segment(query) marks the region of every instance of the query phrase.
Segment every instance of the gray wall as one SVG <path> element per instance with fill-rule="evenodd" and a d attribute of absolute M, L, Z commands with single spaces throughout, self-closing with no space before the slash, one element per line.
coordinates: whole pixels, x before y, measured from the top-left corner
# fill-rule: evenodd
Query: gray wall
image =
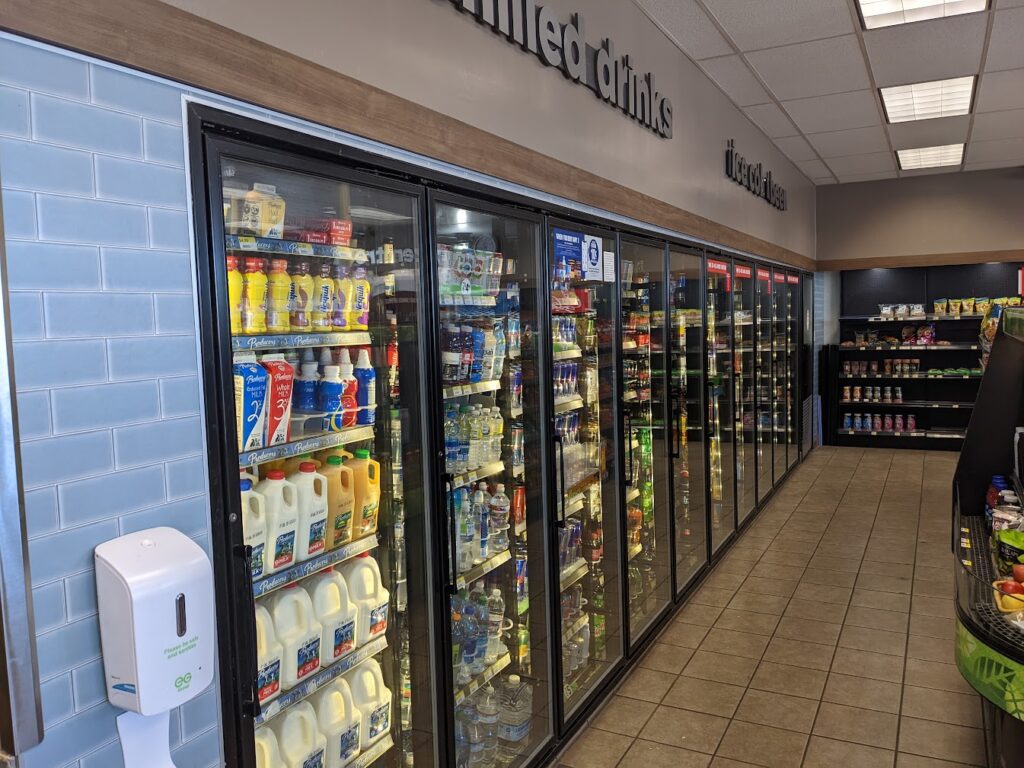
<path fill-rule="evenodd" d="M 818 261 L 1024 249 L 1024 167 L 976 172 L 917 176 L 893 180 L 821 186 L 817 193 Z"/>
<path fill-rule="evenodd" d="M 587 88 L 569 83 L 562 75 L 487 30 L 447 0 L 291 0 L 169 0 L 171 4 L 548 155 L 713 220 L 814 258 L 814 186 L 630 0 L 546 0 L 545 4 L 558 11 L 563 23 L 575 10 L 585 15 L 587 40 L 594 45 L 606 36 L 614 40 L 618 54 L 631 53 L 637 69 L 656 73 L 658 89 L 671 98 L 674 108 L 674 139 L 662 140 L 597 99 Z M 763 161 L 789 193 L 790 211 L 781 213 L 723 176 L 725 142 L 731 137 L 749 159 Z M 317 19 L 316 23 L 292 23 L 295 18 Z"/>

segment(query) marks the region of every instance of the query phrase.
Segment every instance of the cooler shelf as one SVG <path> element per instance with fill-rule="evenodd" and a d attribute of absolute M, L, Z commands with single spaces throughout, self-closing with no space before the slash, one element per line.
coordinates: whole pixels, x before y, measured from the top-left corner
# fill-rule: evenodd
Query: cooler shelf
<path fill-rule="evenodd" d="M 506 653 L 476 676 L 471 682 L 457 690 L 454 697 L 456 706 L 460 705 L 463 701 L 485 685 L 503 670 L 511 663 L 510 653 Z"/>
<path fill-rule="evenodd" d="M 457 577 L 456 585 L 458 589 L 462 589 L 471 584 L 479 580 L 492 571 L 511 560 L 512 555 L 510 550 L 506 549 L 496 554 L 476 565 Z"/>
<path fill-rule="evenodd" d="M 555 351 L 553 354 L 553 360 L 558 361 L 581 358 L 583 354 L 581 349 L 577 348 L 575 349 L 571 349 L 559 351 Z"/>
<path fill-rule="evenodd" d="M 858 351 L 919 351 L 923 350 L 927 351 L 944 350 L 955 351 L 978 350 L 980 346 L 976 344 L 956 343 L 944 344 L 913 345 L 905 344 L 886 344 L 843 346 L 838 347 L 841 352 Z"/>
<path fill-rule="evenodd" d="M 907 401 L 893 402 L 841 400 L 838 403 L 843 406 L 888 407 L 905 407 L 927 409 L 972 409 L 975 404 L 968 402 L 944 402 L 911 400 Z"/>
<path fill-rule="evenodd" d="M 445 400 L 471 395 L 496 391 L 501 389 L 501 384 L 500 380 L 491 380 L 452 386 L 443 388 L 443 396 Z"/>
<path fill-rule="evenodd" d="M 983 374 L 934 374 L 922 373 L 900 374 L 888 374 L 880 373 L 878 374 L 850 375 L 840 375 L 838 379 L 845 380 L 884 379 L 917 379 L 940 380 L 962 380 L 969 379 L 980 380 Z"/>
<path fill-rule="evenodd" d="M 452 483 L 453 489 L 462 487 L 466 485 L 488 477 L 506 470 L 503 461 L 497 461 L 482 466 L 469 472 L 454 477 Z"/>
<path fill-rule="evenodd" d="M 560 579 L 560 591 L 563 592 L 583 578 L 586 574 L 588 570 L 588 565 L 587 561 L 581 558 L 562 572 Z"/>
<path fill-rule="evenodd" d="M 342 431 L 325 434 L 275 446 L 262 448 L 239 454 L 239 468 L 245 468 L 275 460 L 288 458 L 324 449 L 348 444 L 361 441 L 374 439 L 374 427 L 370 425 L 349 428 Z"/>
<path fill-rule="evenodd" d="M 361 554 L 372 550 L 378 546 L 378 539 L 375 533 L 351 542 L 336 549 L 254 582 L 252 583 L 253 596 L 258 598 L 287 585 L 301 580 L 322 570 L 348 560 Z"/>
<path fill-rule="evenodd" d="M 584 612 L 573 623 L 563 630 L 562 634 L 563 642 L 563 646 L 567 645 L 574 635 L 582 630 L 589 622 L 589 615 Z"/>
<path fill-rule="evenodd" d="M 240 335 L 232 337 L 232 351 L 237 352 L 331 346 L 369 346 L 372 342 L 369 332 L 363 331 L 349 332 L 301 333 L 254 335 L 250 336 Z"/>
<path fill-rule="evenodd" d="M 238 251 L 281 255 L 314 256 L 363 263 L 368 261 L 366 252 L 362 249 L 345 246 L 315 244 L 297 241 L 261 237 L 226 235 L 226 249 L 230 251 Z"/>
<path fill-rule="evenodd" d="M 368 768 L 377 760 L 390 750 L 394 745 L 393 738 L 389 733 L 352 761 L 346 764 L 346 768 Z"/>

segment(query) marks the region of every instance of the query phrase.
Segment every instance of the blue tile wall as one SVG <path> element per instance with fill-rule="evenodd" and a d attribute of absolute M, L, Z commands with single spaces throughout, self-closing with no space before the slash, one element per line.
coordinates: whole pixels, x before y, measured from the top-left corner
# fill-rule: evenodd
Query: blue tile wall
<path fill-rule="evenodd" d="M 93 550 L 97 544 L 124 533 L 159 525 L 177 527 L 209 550 L 209 516 L 200 393 L 182 120 L 182 88 L 0 33 L 0 173 L 25 489 L 25 504 L 46 732 L 44 741 L 21 760 L 20 768 L 122 768 L 114 710 L 106 699 L 97 620 Z M 214 686 L 171 718 L 171 745 L 178 768 L 206 768 L 220 764 L 219 697 Z"/>

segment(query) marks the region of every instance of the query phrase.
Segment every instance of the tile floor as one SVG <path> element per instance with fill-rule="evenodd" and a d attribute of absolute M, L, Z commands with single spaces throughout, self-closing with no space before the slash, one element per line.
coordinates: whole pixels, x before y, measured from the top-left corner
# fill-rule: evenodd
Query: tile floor
<path fill-rule="evenodd" d="M 964 681 L 953 663 L 953 574 L 950 551 L 950 488 L 956 453 L 825 448 L 818 449 L 799 467 L 679 613 L 591 723 L 557 760 L 559 766 L 575 768 L 837 768 L 952 768 L 985 765 L 980 699 Z"/>

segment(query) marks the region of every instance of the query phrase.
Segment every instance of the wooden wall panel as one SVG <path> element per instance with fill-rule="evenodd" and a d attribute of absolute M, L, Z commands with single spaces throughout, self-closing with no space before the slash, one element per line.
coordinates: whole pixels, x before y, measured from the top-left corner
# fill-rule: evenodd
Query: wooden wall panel
<path fill-rule="evenodd" d="M 856 259 L 828 260 L 817 260 L 817 271 L 834 271 L 879 268 L 933 266 L 944 265 L 978 264 L 990 262 L 1024 262 L 1024 250 L 1006 250 L 1002 251 L 961 252 L 955 253 L 913 255 Z"/>

